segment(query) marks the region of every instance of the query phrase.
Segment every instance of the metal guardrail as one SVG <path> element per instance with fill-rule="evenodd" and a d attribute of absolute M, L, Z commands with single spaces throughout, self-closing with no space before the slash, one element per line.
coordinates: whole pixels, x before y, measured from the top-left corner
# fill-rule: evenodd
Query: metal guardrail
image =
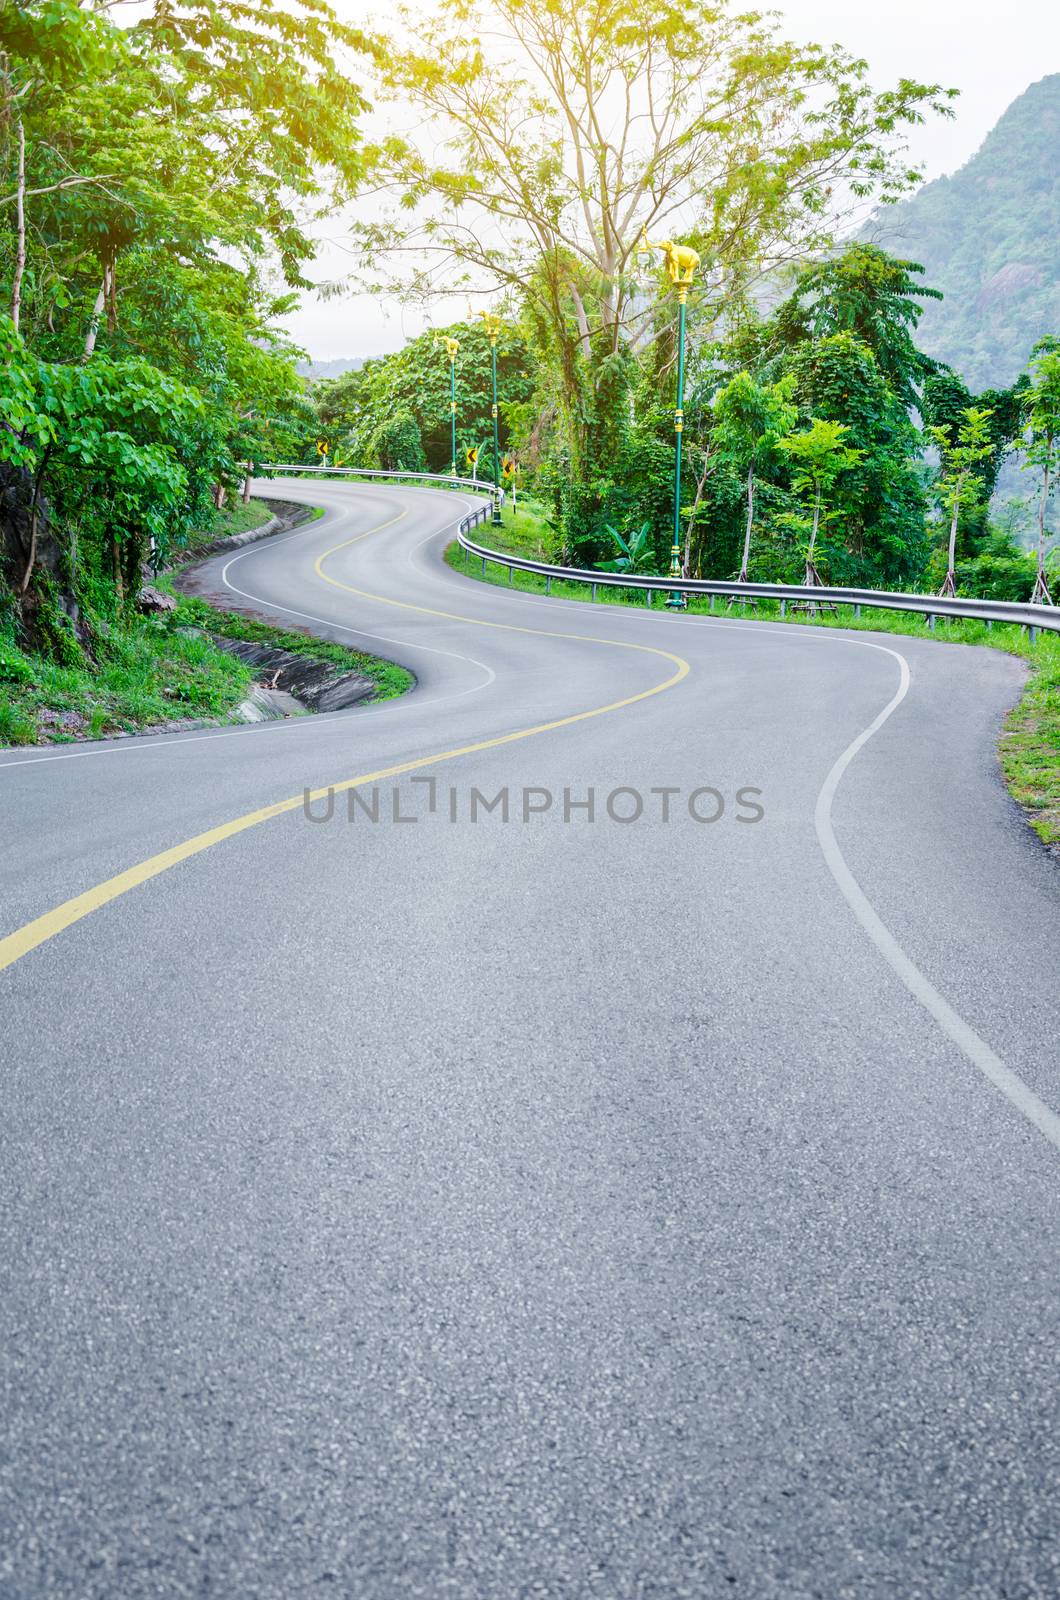
<path fill-rule="evenodd" d="M 646 590 L 649 605 L 652 593 L 677 593 L 749 601 L 767 599 L 779 601 L 783 617 L 789 604 L 852 605 L 858 615 L 863 607 L 922 614 L 933 628 L 936 616 L 1024 626 L 1033 642 L 1039 629 L 1060 633 L 1060 607 L 840 587 L 806 586 L 633 576 L 552 565 L 499 552 L 470 540 L 462 523 L 458 539 L 466 558 L 472 555 L 487 563 L 509 568 L 509 578 L 516 569 L 546 577 L 546 592 L 550 592 L 553 580 L 591 585 L 594 600 L 598 587 Z"/>
<path fill-rule="evenodd" d="M 257 469 L 257 475 L 268 477 L 285 474 L 333 477 L 354 477 L 373 480 L 377 479 L 405 482 L 425 482 L 434 487 L 465 489 L 488 496 L 492 505 L 495 498 L 499 507 L 505 503 L 506 495 L 503 488 L 497 489 L 488 481 L 443 475 L 375 469 L 364 469 L 296 464 L 267 464 Z"/>
<path fill-rule="evenodd" d="M 468 489 L 489 497 L 487 502 L 459 522 L 458 537 L 466 559 L 472 555 L 487 563 L 507 567 L 510 579 L 516 569 L 546 577 L 546 593 L 554 580 L 590 585 L 594 600 L 599 587 L 646 590 L 649 605 L 653 593 L 679 593 L 748 602 L 760 599 L 779 600 L 782 617 L 790 605 L 849 605 L 859 616 L 863 607 L 921 614 L 933 629 L 937 616 L 1023 626 L 1033 642 L 1040 629 L 1060 633 L 1060 607 L 851 588 L 770 584 L 633 576 L 548 564 L 496 551 L 467 537 L 474 526 L 492 516 L 494 499 L 503 506 L 506 492 L 479 480 L 431 474 L 293 464 L 271 464 L 257 469 L 262 476 L 289 474 L 425 482 L 435 487 Z"/>
<path fill-rule="evenodd" d="M 464 518 L 459 525 L 459 533 L 462 544 L 466 535 L 480 522 L 486 521 L 491 515 L 491 506 L 482 506 Z"/>

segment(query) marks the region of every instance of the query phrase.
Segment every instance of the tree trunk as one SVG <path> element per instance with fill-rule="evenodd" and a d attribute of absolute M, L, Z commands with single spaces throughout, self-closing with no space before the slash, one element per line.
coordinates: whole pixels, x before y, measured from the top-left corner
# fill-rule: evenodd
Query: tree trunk
<path fill-rule="evenodd" d="M 1052 476 L 1051 456 L 1046 459 L 1043 478 L 1043 487 L 1039 507 L 1039 537 L 1037 555 L 1037 567 L 1035 584 L 1031 597 L 1031 604 L 1053 605 L 1053 601 L 1045 571 L 1046 519 Z"/>
<path fill-rule="evenodd" d="M 740 572 L 737 582 L 748 582 L 748 568 L 754 516 L 754 480 L 753 466 L 749 469 L 747 484 L 747 513 L 743 554 Z"/>
<path fill-rule="evenodd" d="M 940 592 L 940 596 L 956 596 L 955 574 L 955 554 L 961 499 L 961 492 L 963 488 L 964 473 L 958 479 L 954 487 L 954 500 L 949 537 L 947 574 Z"/>
<path fill-rule="evenodd" d="M 579 339 L 583 355 L 587 363 L 591 358 L 591 336 L 587 316 L 582 298 L 575 284 L 570 284 L 569 289 L 574 307 L 579 331 Z"/>
<path fill-rule="evenodd" d="M 87 361 L 93 354 L 96 346 L 101 318 L 107 302 L 109 279 L 109 268 L 105 267 L 103 279 L 95 300 L 86 336 L 83 352 L 83 360 Z"/>
<path fill-rule="evenodd" d="M 815 556 L 816 539 L 818 535 L 821 507 L 821 489 L 819 484 L 816 491 L 811 537 L 807 555 L 805 582 L 808 587 L 816 582 Z"/>
<path fill-rule="evenodd" d="M 116 531 L 112 528 L 110 536 L 112 575 L 116 596 L 119 607 L 124 603 L 124 589 L 121 558 L 118 540 Z"/>
<path fill-rule="evenodd" d="M 242 501 L 244 505 L 249 503 L 251 496 L 251 487 L 252 475 L 249 467 L 244 480 L 242 495 Z"/>
<path fill-rule="evenodd" d="M 692 546 L 693 532 L 705 489 L 705 485 L 711 466 L 711 452 L 708 446 L 703 452 L 703 469 L 697 480 L 695 497 L 689 515 L 687 525 L 683 574 L 686 577 L 692 576 Z M 697 567 L 694 577 L 702 577 L 701 571 Z"/>
<path fill-rule="evenodd" d="M 26 593 L 32 576 L 36 558 L 39 510 L 36 489 L 30 512 L 30 544 L 19 590 L 20 596 Z"/>
<path fill-rule="evenodd" d="M 25 177 L 25 133 L 23 121 L 18 117 L 17 122 L 18 156 L 17 175 L 16 242 L 16 251 L 11 300 L 11 318 L 16 334 L 20 329 L 20 318 L 22 291 L 26 260 Z"/>
<path fill-rule="evenodd" d="M 23 597 L 28 591 L 37 557 L 38 539 L 40 528 L 41 502 L 41 489 L 52 446 L 45 447 L 33 478 L 33 490 L 29 510 L 29 544 L 26 558 L 26 562 L 18 592 Z"/>

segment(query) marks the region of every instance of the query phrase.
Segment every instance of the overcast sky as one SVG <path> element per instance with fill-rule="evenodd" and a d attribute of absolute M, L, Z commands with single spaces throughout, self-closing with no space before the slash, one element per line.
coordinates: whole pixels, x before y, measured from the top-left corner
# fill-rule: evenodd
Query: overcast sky
<path fill-rule="evenodd" d="M 910 135 L 910 152 L 929 178 L 954 171 L 971 156 L 1008 105 L 1035 80 L 1060 70 L 1060 5 L 1054 0 L 1012 0 L 1008 9 L 993 0 L 811 0 L 779 0 L 789 37 L 826 43 L 837 42 L 869 61 L 873 83 L 884 88 L 904 76 L 943 83 L 961 90 L 954 121 L 934 119 Z M 308 296 L 301 310 L 286 321 L 291 333 L 317 360 L 375 354 L 395 349 L 426 326 L 422 315 L 366 297 L 325 301 Z M 378 24 L 379 10 L 362 0 L 338 0 L 337 8 L 349 19 Z M 327 246 L 315 271 L 320 278 L 341 276 L 350 258 Z"/>

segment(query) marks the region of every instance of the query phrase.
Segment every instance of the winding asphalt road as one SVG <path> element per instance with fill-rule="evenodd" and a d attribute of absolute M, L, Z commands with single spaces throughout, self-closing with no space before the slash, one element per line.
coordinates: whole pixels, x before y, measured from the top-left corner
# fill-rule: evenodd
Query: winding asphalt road
<path fill-rule="evenodd" d="M 203 582 L 238 605 L 394 657 L 419 678 L 405 700 L 286 723 L 3 756 L 3 1152 L 0 1192 L 0 1595 L 15 1596 L 657 1597 L 702 1596 L 1020 1600 L 1058 1595 L 1057 1242 L 1060 1217 L 1060 876 L 1003 791 L 993 749 L 1022 668 L 1003 654 L 918 641 L 588 606 L 472 584 L 440 559 L 465 502 L 438 491 L 310 484 L 278 490 L 327 507 L 324 520 L 210 563 Z"/>

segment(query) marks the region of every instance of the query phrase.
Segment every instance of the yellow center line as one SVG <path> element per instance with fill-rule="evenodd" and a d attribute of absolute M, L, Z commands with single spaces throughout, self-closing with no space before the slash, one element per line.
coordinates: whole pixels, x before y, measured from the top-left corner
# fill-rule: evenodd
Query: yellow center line
<path fill-rule="evenodd" d="M 674 664 L 676 669 L 666 680 L 646 690 L 594 708 L 459 747 L 455 747 L 378 770 L 357 775 L 308 793 L 309 802 L 425 767 L 522 740 L 620 710 L 669 690 L 690 674 L 690 664 L 677 654 L 647 646 L 599 637 L 563 633 L 489 621 L 408 603 L 360 590 L 327 575 L 321 568 L 328 558 L 401 520 L 408 512 L 402 512 L 368 531 L 331 547 L 316 559 L 313 570 L 326 582 L 355 595 L 398 608 L 491 629 L 592 643 L 659 656 Z M 0 940 L 0 972 L 36 948 L 109 903 L 190 858 L 253 827 L 306 805 L 306 793 L 268 805 L 201 833 L 151 857 L 68 900 Z"/>

